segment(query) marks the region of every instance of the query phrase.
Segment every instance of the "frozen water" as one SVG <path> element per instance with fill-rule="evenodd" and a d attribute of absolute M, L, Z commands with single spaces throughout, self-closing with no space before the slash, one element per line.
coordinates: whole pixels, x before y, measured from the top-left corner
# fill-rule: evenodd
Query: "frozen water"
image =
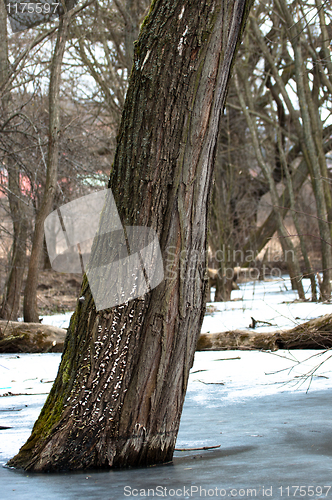
<path fill-rule="evenodd" d="M 32 474 L 0 467 L 1 499 L 30 500 L 38 497 L 47 500 L 81 500 L 139 498 L 274 498 L 332 498 L 332 427 L 330 402 L 332 391 L 332 363 L 329 351 L 279 351 L 274 353 L 243 351 L 197 352 L 190 376 L 177 443 L 178 450 L 220 445 L 220 449 L 176 451 L 172 465 L 140 469 L 99 471 L 59 474 Z M 57 372 L 61 354 L 21 354 L 17 355 L 0 355 L 0 426 L 6 429 L 0 430 L 0 463 L 5 464 L 18 450 L 28 437 Z M 256 319 L 273 323 L 272 330 L 288 327 L 332 311 L 332 304 L 292 303 L 296 297 L 287 280 L 241 284 L 241 290 L 232 293 L 232 299 L 241 298 L 227 303 L 214 303 L 218 311 L 205 318 L 202 332 L 247 328 L 252 316 Z M 70 315 L 44 318 L 44 323 L 51 323 L 65 327 Z M 268 331 L 272 327 L 262 327 L 258 331 Z"/>
<path fill-rule="evenodd" d="M 217 487 L 218 497 L 244 498 L 243 489 L 257 489 L 255 498 L 265 498 L 272 487 L 273 498 L 280 498 L 281 486 L 286 497 L 288 486 L 302 485 L 302 495 L 292 490 L 293 498 L 309 498 L 307 486 L 327 486 L 331 483 L 332 447 L 332 428 L 329 403 L 332 386 L 330 352 L 298 351 L 272 353 L 240 351 L 197 352 L 190 376 L 177 444 L 178 449 L 221 445 L 220 448 L 202 451 L 176 451 L 173 465 L 120 471 L 95 471 L 60 474 L 33 474 L 1 468 L 0 473 L 2 498 L 23 500 L 37 498 L 69 500 L 80 499 L 120 499 L 145 491 L 144 499 L 161 492 L 163 498 L 198 498 L 211 495 Z M 0 430 L 0 461 L 2 465 L 15 454 L 28 437 L 56 373 L 61 354 L 56 354 L 0 355 L 1 392 L 0 403 L 0 426 L 7 429 Z M 324 360 L 328 360 L 316 370 L 308 395 L 308 379 L 300 386 L 303 376 Z M 211 490 L 210 495 L 204 495 L 204 489 Z M 297 362 L 308 359 L 303 365 Z M 176 496 L 172 489 L 178 490 Z"/>

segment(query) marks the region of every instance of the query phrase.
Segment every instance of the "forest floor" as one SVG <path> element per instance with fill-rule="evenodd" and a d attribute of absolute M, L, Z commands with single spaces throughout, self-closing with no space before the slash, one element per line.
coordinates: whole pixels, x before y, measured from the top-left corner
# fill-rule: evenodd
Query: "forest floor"
<path fill-rule="evenodd" d="M 59 313 L 64 313 L 75 309 L 77 299 L 80 289 L 82 277 L 80 274 L 68 273 L 60 273 L 51 269 L 41 271 L 39 277 L 39 283 L 37 293 L 37 303 L 40 315 L 49 315 Z M 0 296 L 5 288 L 6 266 L 6 260 L 0 258 Z M 23 315 L 22 308 L 26 275 L 26 271 L 21 292 L 21 307 L 19 313 L 20 318 Z"/>
<path fill-rule="evenodd" d="M 276 278 L 267 276 L 264 281 L 255 280 L 251 281 L 242 278 L 239 283 L 239 290 L 232 291 L 231 300 L 226 302 L 208 302 L 207 308 L 202 327 L 202 333 L 215 333 L 236 330 L 247 330 L 264 333 L 293 328 L 312 319 L 328 314 L 332 314 L 332 302 L 310 302 L 311 292 L 309 279 L 304 279 L 303 284 L 306 294 L 306 301 L 298 300 L 296 291 L 292 290 L 289 278 L 286 274 Z M 40 313 L 43 324 L 56 326 L 62 328 L 68 328 L 71 313 L 76 305 L 79 289 L 75 292 L 73 285 L 75 278 L 79 284 L 78 278 L 66 277 L 61 284 L 58 283 L 59 275 L 51 272 L 49 276 L 45 276 L 45 282 L 54 287 L 38 291 L 39 300 L 45 302 L 45 308 Z M 212 301 L 214 297 L 214 289 L 212 289 Z M 67 298 L 66 302 L 62 301 L 63 297 Z M 253 318 L 256 322 L 253 329 Z"/>

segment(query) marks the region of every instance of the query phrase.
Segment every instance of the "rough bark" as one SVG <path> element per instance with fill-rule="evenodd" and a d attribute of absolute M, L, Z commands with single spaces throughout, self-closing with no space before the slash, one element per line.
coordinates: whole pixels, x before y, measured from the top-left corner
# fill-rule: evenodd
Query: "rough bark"
<path fill-rule="evenodd" d="M 251 5 L 251 1 L 197 0 L 189 5 L 185 0 L 156 0 L 142 27 L 140 36 L 135 48 L 135 58 L 118 138 L 118 145 L 109 183 L 115 198 L 123 225 L 150 226 L 156 230 L 164 257 L 169 246 L 175 248 L 174 257 L 165 271 L 165 279 L 159 286 L 143 297 L 97 313 L 86 280 L 82 289 L 85 299 L 77 308 L 72 318 L 58 375 L 47 401 L 28 441 L 9 465 L 37 471 L 145 465 L 166 462 L 172 459 L 191 365 L 203 318 L 207 280 L 205 274 L 207 242 L 208 198 L 211 187 L 215 144 L 233 58 Z"/>
<path fill-rule="evenodd" d="M 36 217 L 31 254 L 29 261 L 29 269 L 25 287 L 23 309 L 24 321 L 29 322 L 38 322 L 39 318 L 37 306 L 37 291 L 39 271 L 43 249 L 44 233 L 44 222 L 52 207 L 57 185 L 57 179 L 59 144 L 60 122 L 60 92 L 61 68 L 65 47 L 70 19 L 67 14 L 60 20 L 57 39 L 51 67 L 51 72 L 49 88 L 49 137 L 46 181 L 44 195 Z"/>

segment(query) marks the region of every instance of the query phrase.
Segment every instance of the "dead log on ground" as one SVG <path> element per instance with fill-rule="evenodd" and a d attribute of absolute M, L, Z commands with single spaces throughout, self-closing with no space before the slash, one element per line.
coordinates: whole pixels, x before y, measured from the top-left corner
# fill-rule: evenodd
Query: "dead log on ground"
<path fill-rule="evenodd" d="M 204 333 L 200 335 L 197 346 L 197 350 L 201 351 L 206 350 L 269 350 L 274 351 L 280 349 L 324 349 L 332 347 L 332 314 L 328 314 L 299 325 L 291 329 L 264 333 L 242 330 L 229 331 L 218 333 Z"/>
<path fill-rule="evenodd" d="M 50 352 L 62 352 L 65 338 L 67 331 L 58 327 L 36 323 L 29 323 L 0 320 L 0 353 L 22 353 L 27 352 L 31 353 Z"/>

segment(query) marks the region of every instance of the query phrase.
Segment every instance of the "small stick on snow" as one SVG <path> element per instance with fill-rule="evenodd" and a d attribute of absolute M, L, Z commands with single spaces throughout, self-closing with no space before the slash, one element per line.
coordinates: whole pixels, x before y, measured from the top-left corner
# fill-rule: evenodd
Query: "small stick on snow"
<path fill-rule="evenodd" d="M 197 451 L 213 449 L 219 448 L 222 446 L 220 445 L 216 445 L 214 446 L 208 446 L 193 448 L 183 448 L 177 449 L 179 448 L 175 448 L 175 451 Z"/>

